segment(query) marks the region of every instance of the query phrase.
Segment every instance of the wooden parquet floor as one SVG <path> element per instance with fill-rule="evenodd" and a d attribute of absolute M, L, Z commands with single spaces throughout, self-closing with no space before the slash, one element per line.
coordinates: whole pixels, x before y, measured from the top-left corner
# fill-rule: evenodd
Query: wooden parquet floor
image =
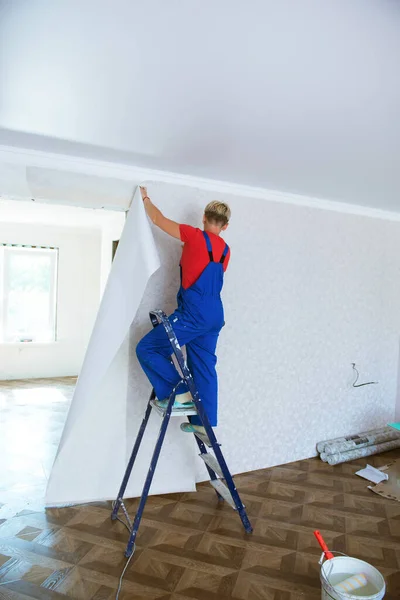
<path fill-rule="evenodd" d="M 120 600 L 320 600 L 319 564 L 320 551 L 313 537 L 313 530 L 319 527 L 332 549 L 366 560 L 382 571 L 387 583 L 387 600 L 400 600 L 400 503 L 379 497 L 367 489 L 367 482 L 355 476 L 355 471 L 365 464 L 365 460 L 331 468 L 316 458 L 237 476 L 235 480 L 254 527 L 253 535 L 246 535 L 237 516 L 228 505 L 218 505 L 214 490 L 207 484 L 199 485 L 197 493 L 166 495 L 149 498 L 138 538 L 137 549 L 124 578 Z M 105 503 L 50 510 L 23 510 L 9 518 L 0 519 L 0 599 L 76 600 L 110 600 L 115 598 L 118 581 L 126 560 L 123 553 L 127 542 L 127 531 L 121 523 L 110 521 L 111 504 Z M 400 451 L 367 459 L 377 467 L 400 456 Z M 136 500 L 127 502 L 131 515 L 135 512 Z"/>
<path fill-rule="evenodd" d="M 196 599 L 201 600 L 318 600 L 320 596 L 318 560 L 321 554 L 311 534 L 316 527 L 322 530 L 331 548 L 367 560 L 382 572 L 388 584 L 387 600 L 400 599 L 400 504 L 377 496 L 368 490 L 364 481 L 354 476 L 355 464 L 332 468 L 314 459 L 284 466 L 237 476 L 236 481 L 254 525 L 254 532 L 250 537 L 243 532 L 240 521 L 230 507 L 217 505 L 214 491 L 206 484 L 199 486 L 198 493 L 157 496 L 149 499 L 139 536 L 137 550 L 125 577 L 121 599 L 172 600 Z M 110 522 L 110 504 L 98 504 L 30 513 L 25 511 L 0 525 L 0 598 L 10 600 L 15 598 L 105 600 L 114 598 L 119 576 L 125 563 L 123 553 L 128 533 L 122 524 Z M 375 458 L 375 464 L 384 464 L 393 454 Z M 137 501 L 129 501 L 129 508 L 133 512 Z"/>

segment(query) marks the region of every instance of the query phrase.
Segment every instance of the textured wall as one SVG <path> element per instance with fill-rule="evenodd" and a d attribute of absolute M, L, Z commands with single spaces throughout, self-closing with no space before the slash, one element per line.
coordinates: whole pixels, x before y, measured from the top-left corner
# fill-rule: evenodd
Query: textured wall
<path fill-rule="evenodd" d="M 233 197 L 218 197 L 229 202 L 233 212 L 232 222 L 224 237 L 232 247 L 232 261 L 227 273 L 224 294 L 226 325 L 221 335 L 218 351 L 220 387 L 220 422 L 217 432 L 232 471 L 239 472 L 291 461 L 314 455 L 316 442 L 322 439 L 357 432 L 384 424 L 394 417 L 397 382 L 400 318 L 400 224 L 392 222 L 252 199 Z M 135 333 L 131 343 L 131 385 L 138 386 L 143 393 L 143 407 L 150 387 L 137 365 L 133 350 L 139 336 L 149 329 L 148 310 L 159 307 L 169 311 L 174 308 L 178 279 L 179 243 L 156 231 L 163 267 L 150 281 L 133 329 Z M 210 193 L 179 186 L 148 183 L 149 194 L 166 215 L 178 221 L 200 226 L 202 211 L 206 203 L 215 197 Z M 352 361 L 358 364 L 361 379 L 379 381 L 379 385 L 352 389 Z"/>

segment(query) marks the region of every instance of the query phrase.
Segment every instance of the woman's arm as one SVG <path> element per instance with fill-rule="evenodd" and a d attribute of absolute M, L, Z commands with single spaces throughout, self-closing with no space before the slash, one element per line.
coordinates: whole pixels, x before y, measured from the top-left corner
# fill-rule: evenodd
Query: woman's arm
<path fill-rule="evenodd" d="M 153 223 L 163 231 L 169 235 L 177 239 L 181 240 L 180 229 L 179 224 L 165 217 L 158 208 L 154 205 L 150 199 L 147 194 L 147 188 L 140 186 L 140 190 L 145 209 L 149 217 Z"/>

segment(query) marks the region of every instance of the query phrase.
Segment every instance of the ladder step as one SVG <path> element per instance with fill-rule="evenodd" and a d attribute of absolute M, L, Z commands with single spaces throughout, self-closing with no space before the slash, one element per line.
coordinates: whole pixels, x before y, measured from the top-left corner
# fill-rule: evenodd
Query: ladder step
<path fill-rule="evenodd" d="M 207 435 L 197 431 L 195 431 L 194 434 L 199 439 L 209 448 L 212 448 L 212 445 Z"/>
<path fill-rule="evenodd" d="M 210 483 L 212 486 L 220 495 L 226 501 L 232 506 L 232 508 L 236 510 L 236 506 L 230 492 L 228 488 L 221 480 L 217 479 L 218 480 L 211 480 Z"/>
<path fill-rule="evenodd" d="M 222 478 L 224 477 L 220 466 L 217 460 L 212 454 L 208 453 L 202 453 L 199 455 L 206 464 L 217 474 Z"/>
<path fill-rule="evenodd" d="M 180 409 L 172 410 L 171 413 L 171 418 L 174 417 L 182 417 L 198 415 L 196 410 L 192 408 L 193 409 Z M 154 410 L 162 417 L 164 417 L 166 410 L 163 409 L 158 406 L 155 402 L 155 400 L 151 400 L 150 403 Z"/>

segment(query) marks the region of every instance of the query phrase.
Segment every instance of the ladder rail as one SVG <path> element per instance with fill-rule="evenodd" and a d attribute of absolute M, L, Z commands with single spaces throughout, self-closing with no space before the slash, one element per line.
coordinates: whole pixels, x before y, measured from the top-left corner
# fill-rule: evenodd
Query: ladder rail
<path fill-rule="evenodd" d="M 173 403 L 175 402 L 177 384 L 170 396 L 167 408 L 163 419 L 161 425 L 148 472 L 145 481 L 140 499 L 139 505 L 134 520 L 133 525 L 124 556 L 129 557 L 133 552 L 137 534 L 143 514 L 143 513 L 150 489 L 159 457 L 162 445 L 164 440 L 171 415 Z"/>
<path fill-rule="evenodd" d="M 151 400 L 155 398 L 155 394 L 153 390 L 149 399 L 145 414 L 138 432 L 134 446 L 119 490 L 117 498 L 114 504 L 111 519 L 116 520 L 122 503 L 126 488 L 130 478 L 133 467 L 135 463 L 138 452 L 148 423 L 152 408 L 151 403 L 150 405 Z"/>
<path fill-rule="evenodd" d="M 167 330 L 167 334 L 171 343 L 175 350 L 176 343 L 181 351 L 178 341 L 168 318 L 167 315 L 160 310 L 150 311 L 149 316 L 154 328 L 162 324 L 165 328 L 165 321 L 170 325 L 172 334 L 174 339 L 172 344 L 170 335 Z M 195 436 L 195 438 L 199 448 L 201 454 L 207 453 L 205 445 L 199 438 Z M 218 479 L 216 473 L 210 468 L 208 464 L 205 464 L 207 470 L 211 481 Z M 216 493 L 219 501 L 224 500 L 217 490 Z M 184 373 L 181 374 L 184 376 Z"/>

